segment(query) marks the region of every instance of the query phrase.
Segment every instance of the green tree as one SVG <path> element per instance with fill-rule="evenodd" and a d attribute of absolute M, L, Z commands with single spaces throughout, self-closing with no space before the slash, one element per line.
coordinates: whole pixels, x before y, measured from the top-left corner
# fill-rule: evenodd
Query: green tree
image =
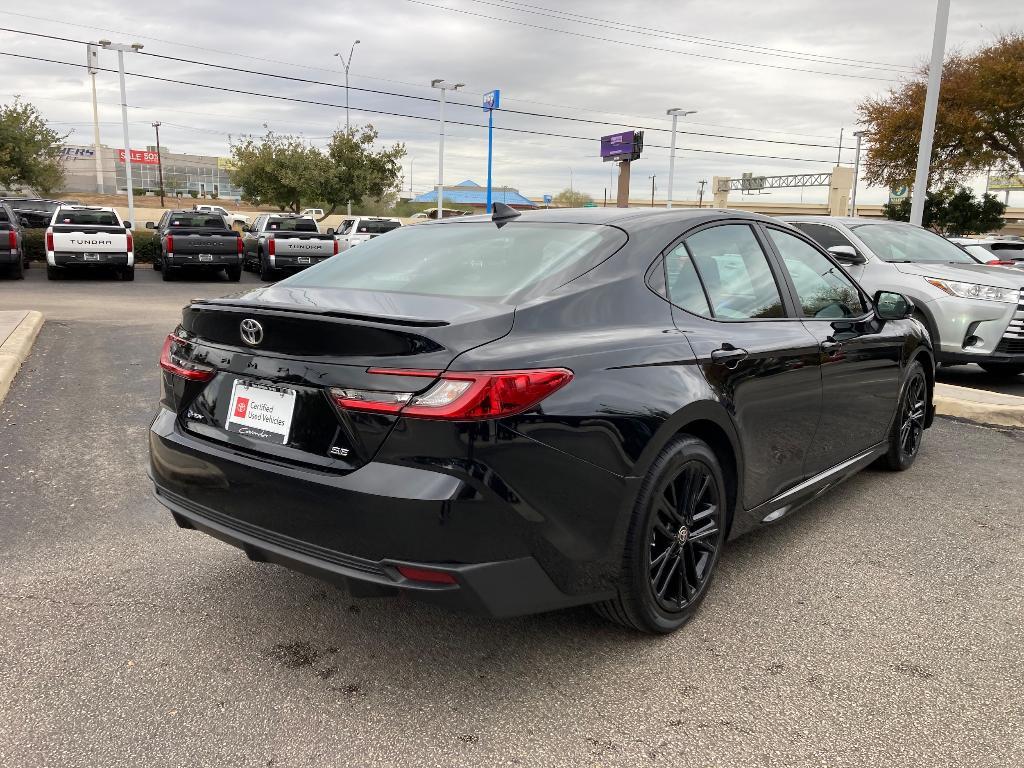
<path fill-rule="evenodd" d="M 553 196 L 553 202 L 556 207 L 570 207 L 572 208 L 581 207 L 586 203 L 593 202 L 593 198 L 588 194 L 578 191 L 569 189 L 565 189 Z"/>
<path fill-rule="evenodd" d="M 923 221 L 924 226 L 944 234 L 955 236 L 989 232 L 1001 229 L 1005 225 L 1004 215 L 1006 206 L 993 195 L 985 194 L 978 198 L 966 187 L 953 188 L 949 187 L 939 191 L 927 193 Z M 909 221 L 911 200 L 905 199 L 894 203 L 888 203 L 883 206 L 883 212 L 890 220 Z"/>
<path fill-rule="evenodd" d="M 325 218 L 349 202 L 357 206 L 367 199 L 374 201 L 375 205 L 394 203 L 402 180 L 401 160 L 406 154 L 405 145 L 397 142 L 390 147 L 378 150 L 374 149 L 378 136 L 376 129 L 370 124 L 352 129 L 348 132 L 337 131 L 333 134 L 326 150 L 329 165 L 318 200 L 325 210 Z"/>
<path fill-rule="evenodd" d="M 971 55 L 953 54 L 944 61 L 931 160 L 930 181 L 941 186 L 962 181 L 987 167 L 1010 173 L 1024 166 L 1024 33 L 1016 32 L 998 37 L 993 43 Z M 872 185 L 894 187 L 911 183 L 914 177 L 927 84 L 927 68 L 922 68 L 914 78 L 889 91 L 885 96 L 869 98 L 858 106 L 860 121 L 865 127 L 869 140 L 864 168 L 865 180 Z"/>
<path fill-rule="evenodd" d="M 68 134 L 60 134 L 50 128 L 34 105 L 21 101 L 20 97 L 16 97 L 11 104 L 0 106 L 0 187 L 10 190 L 27 187 L 43 195 L 50 195 L 63 187 L 64 179 L 63 165 L 60 159 L 60 146 Z"/>
<path fill-rule="evenodd" d="M 316 199 L 321 192 L 327 163 L 323 153 L 296 137 L 276 134 L 270 131 L 260 139 L 248 137 L 230 145 L 234 167 L 229 173 L 233 183 L 242 187 L 247 198 L 258 204 L 267 204 L 298 213 L 306 203 Z"/>

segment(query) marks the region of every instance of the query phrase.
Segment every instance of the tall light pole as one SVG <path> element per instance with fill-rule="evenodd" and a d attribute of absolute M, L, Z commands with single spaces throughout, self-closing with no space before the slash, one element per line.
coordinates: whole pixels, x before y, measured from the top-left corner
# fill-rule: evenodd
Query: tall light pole
<path fill-rule="evenodd" d="M 128 220 L 134 227 L 134 200 L 130 143 L 128 126 L 127 105 L 125 81 L 124 52 L 139 52 L 144 46 L 138 43 L 126 44 L 113 43 L 108 40 L 100 40 L 98 45 L 108 50 L 116 50 L 118 54 L 119 77 L 121 101 L 123 135 L 129 215 Z"/>
<path fill-rule="evenodd" d="M 344 56 L 342 52 L 336 52 L 333 56 L 338 57 L 344 70 L 345 78 L 346 131 L 346 135 L 350 129 L 349 102 L 349 71 L 355 45 L 359 44 L 361 41 L 356 39 L 351 47 L 347 59 Z"/>
<path fill-rule="evenodd" d="M 444 112 L 446 92 L 449 89 L 456 91 L 460 88 L 464 87 L 464 83 L 451 84 L 442 79 L 435 79 L 431 81 L 431 87 L 441 89 L 439 125 L 438 183 L 437 192 L 437 219 L 443 219 L 443 188 L 444 184 L 443 169 L 445 134 Z"/>
<path fill-rule="evenodd" d="M 413 175 L 414 157 L 410 157 L 409 180 L 409 190 L 410 200 L 413 196 Z"/>
<path fill-rule="evenodd" d="M 929 78 L 924 109 L 914 185 L 912 192 L 911 204 L 910 223 L 921 226 L 923 222 L 924 207 L 926 198 L 931 156 L 935 127 L 937 107 L 943 66 L 944 52 L 950 5 L 950 0 L 938 0 L 929 73 Z"/>
<path fill-rule="evenodd" d="M 348 138 L 350 131 L 349 92 L 349 71 L 355 45 L 359 44 L 361 41 L 357 39 L 352 45 L 347 60 L 341 52 L 335 52 L 334 56 L 338 57 L 344 69 L 345 79 L 345 99 L 346 121 L 346 138 Z M 351 216 L 352 212 L 352 203 L 348 200 L 346 208 L 347 215 Z"/>
<path fill-rule="evenodd" d="M 574 184 L 573 169 L 569 166 L 570 183 L 569 187 L 570 193 L 570 204 L 573 200 L 574 190 Z"/>
<path fill-rule="evenodd" d="M 96 86 L 96 75 L 98 71 L 98 52 L 97 45 L 93 43 L 87 43 L 87 70 L 91 80 L 91 89 L 93 120 L 94 148 L 97 194 L 104 194 L 103 170 L 101 153 Z"/>
<path fill-rule="evenodd" d="M 650 175 L 651 185 L 651 207 L 653 208 L 655 204 L 655 183 L 656 175 Z"/>
<path fill-rule="evenodd" d="M 696 110 L 685 110 L 678 107 L 667 110 L 666 114 L 672 117 L 671 145 L 670 152 L 669 174 L 667 194 L 667 207 L 672 208 L 676 141 L 677 119 L 681 116 L 696 114 Z"/>
<path fill-rule="evenodd" d="M 158 164 L 158 174 L 160 190 L 160 201 L 161 209 L 164 205 L 164 184 L 162 170 L 162 158 L 159 134 L 159 127 L 161 126 L 161 122 L 157 121 L 152 123 L 156 134 L 156 148 Z"/>
<path fill-rule="evenodd" d="M 856 139 L 856 141 L 853 186 L 851 196 L 851 216 L 856 216 L 856 204 L 859 173 L 859 168 L 861 149 L 862 138 L 866 132 L 862 130 L 853 132 Z"/>

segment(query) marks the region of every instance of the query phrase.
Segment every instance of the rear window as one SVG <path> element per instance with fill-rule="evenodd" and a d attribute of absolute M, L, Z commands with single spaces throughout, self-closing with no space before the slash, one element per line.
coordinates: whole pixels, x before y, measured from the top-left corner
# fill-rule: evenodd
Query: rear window
<path fill-rule="evenodd" d="M 113 212 L 107 211 L 62 209 L 57 214 L 54 220 L 54 224 L 61 225 L 84 225 L 107 226 L 121 226 Z"/>
<path fill-rule="evenodd" d="M 360 246 L 286 279 L 285 285 L 467 297 L 513 303 L 540 295 L 577 277 L 610 256 L 627 241 L 622 230 L 598 225 L 511 222 L 499 228 L 490 222 L 402 227 L 386 238 L 375 238 Z"/>
<path fill-rule="evenodd" d="M 398 222 L 392 221 L 360 221 L 357 229 L 357 233 L 362 234 L 381 234 L 400 227 L 402 225 Z"/>
<path fill-rule="evenodd" d="M 23 199 L 19 200 L 9 200 L 9 203 L 14 210 L 39 211 L 51 213 L 59 207 L 60 203 L 56 202 L 30 199 Z"/>
<path fill-rule="evenodd" d="M 271 218 L 268 222 L 266 229 L 272 231 L 318 232 L 316 224 L 314 220 L 309 218 Z"/>
<path fill-rule="evenodd" d="M 185 214 L 172 216 L 168 222 L 168 227 L 195 228 L 205 228 L 228 229 L 223 217 L 206 214 L 199 214 Z"/>

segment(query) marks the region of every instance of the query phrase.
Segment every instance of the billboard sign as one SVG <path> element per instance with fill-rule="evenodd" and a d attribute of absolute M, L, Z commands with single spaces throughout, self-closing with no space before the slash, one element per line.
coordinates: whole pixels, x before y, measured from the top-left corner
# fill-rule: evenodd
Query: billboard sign
<path fill-rule="evenodd" d="M 545 205 L 550 205 L 553 199 L 551 194 L 544 194 L 542 199 Z"/>
<path fill-rule="evenodd" d="M 603 161 L 611 161 L 634 160 L 639 158 L 643 147 L 643 131 L 627 131 L 601 137 L 601 157 Z"/>
<path fill-rule="evenodd" d="M 1024 176 L 1019 175 L 1013 176 L 991 176 L 988 186 L 989 190 L 1020 190 L 1024 189 Z"/>
<path fill-rule="evenodd" d="M 159 165 L 159 158 L 156 152 L 131 150 L 130 160 L 134 164 Z M 118 159 L 120 163 L 125 163 L 125 151 L 122 149 L 118 151 Z"/>
<path fill-rule="evenodd" d="M 91 158 L 95 158 L 95 150 L 89 147 L 73 146 L 62 146 L 59 151 L 59 155 L 62 159 Z"/>
<path fill-rule="evenodd" d="M 905 184 L 900 186 L 894 187 L 889 190 L 889 202 L 892 203 L 901 201 L 907 199 L 909 195 L 909 187 Z"/>
<path fill-rule="evenodd" d="M 500 108 L 500 90 L 494 90 L 484 94 L 482 106 L 483 110 L 488 111 Z"/>

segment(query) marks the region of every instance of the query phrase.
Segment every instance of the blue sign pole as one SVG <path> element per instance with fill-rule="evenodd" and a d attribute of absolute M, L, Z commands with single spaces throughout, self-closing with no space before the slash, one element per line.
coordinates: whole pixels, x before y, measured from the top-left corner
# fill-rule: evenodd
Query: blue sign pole
<path fill-rule="evenodd" d="M 493 114 L 494 110 L 500 107 L 500 90 L 495 90 L 484 94 L 483 100 L 483 109 L 488 112 L 488 145 L 487 170 L 486 213 L 492 213 L 492 170 L 493 148 Z"/>

